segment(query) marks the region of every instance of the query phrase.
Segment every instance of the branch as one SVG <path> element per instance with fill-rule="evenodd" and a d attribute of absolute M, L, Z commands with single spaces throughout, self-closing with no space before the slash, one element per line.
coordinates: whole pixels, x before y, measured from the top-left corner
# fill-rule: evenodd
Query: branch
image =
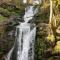
<path fill-rule="evenodd" d="M 51 24 L 53 12 L 52 10 L 53 10 L 52 4 L 52 0 L 50 0 L 50 16 L 49 23 Z"/>

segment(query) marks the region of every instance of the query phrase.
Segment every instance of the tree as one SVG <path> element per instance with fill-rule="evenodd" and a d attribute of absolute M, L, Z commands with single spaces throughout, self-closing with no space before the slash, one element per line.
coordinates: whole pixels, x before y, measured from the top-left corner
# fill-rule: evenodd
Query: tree
<path fill-rule="evenodd" d="M 53 4 L 52 6 L 52 0 L 50 0 L 50 17 L 49 22 L 51 25 L 51 22 L 53 14 L 53 6 L 52 8 Z"/>

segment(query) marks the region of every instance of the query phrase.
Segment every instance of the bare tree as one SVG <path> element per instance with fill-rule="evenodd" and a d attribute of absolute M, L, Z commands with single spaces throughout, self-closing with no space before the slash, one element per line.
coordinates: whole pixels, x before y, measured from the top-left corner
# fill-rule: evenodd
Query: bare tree
<path fill-rule="evenodd" d="M 53 5 L 51 4 L 53 4 L 52 1 L 53 0 L 50 0 L 50 16 L 49 23 L 51 24 L 53 13 Z"/>
<path fill-rule="evenodd" d="M 50 13 L 49 22 L 49 26 L 48 33 L 49 35 L 53 34 L 52 28 L 52 24 L 51 26 L 52 22 L 53 12 L 53 4 L 52 0 L 48 0 L 50 1 Z"/>

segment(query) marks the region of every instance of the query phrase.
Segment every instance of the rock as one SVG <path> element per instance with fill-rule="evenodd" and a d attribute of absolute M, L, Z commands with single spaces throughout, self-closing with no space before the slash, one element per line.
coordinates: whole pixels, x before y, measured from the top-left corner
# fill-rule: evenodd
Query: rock
<path fill-rule="evenodd" d="M 60 41 L 57 41 L 56 46 L 54 48 L 54 52 L 56 53 L 60 53 Z"/>
<path fill-rule="evenodd" d="M 60 36 L 56 36 L 56 39 L 59 40 L 60 40 Z"/>
<path fill-rule="evenodd" d="M 60 34 L 60 26 L 56 29 L 56 33 Z"/>

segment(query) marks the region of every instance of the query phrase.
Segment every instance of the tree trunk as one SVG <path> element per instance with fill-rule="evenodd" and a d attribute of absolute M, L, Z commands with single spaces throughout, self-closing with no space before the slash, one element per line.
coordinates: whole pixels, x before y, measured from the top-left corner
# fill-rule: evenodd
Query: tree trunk
<path fill-rule="evenodd" d="M 52 6 L 52 0 L 50 0 L 50 17 L 49 22 L 51 25 L 53 13 L 53 6 L 52 8 L 53 4 Z"/>

